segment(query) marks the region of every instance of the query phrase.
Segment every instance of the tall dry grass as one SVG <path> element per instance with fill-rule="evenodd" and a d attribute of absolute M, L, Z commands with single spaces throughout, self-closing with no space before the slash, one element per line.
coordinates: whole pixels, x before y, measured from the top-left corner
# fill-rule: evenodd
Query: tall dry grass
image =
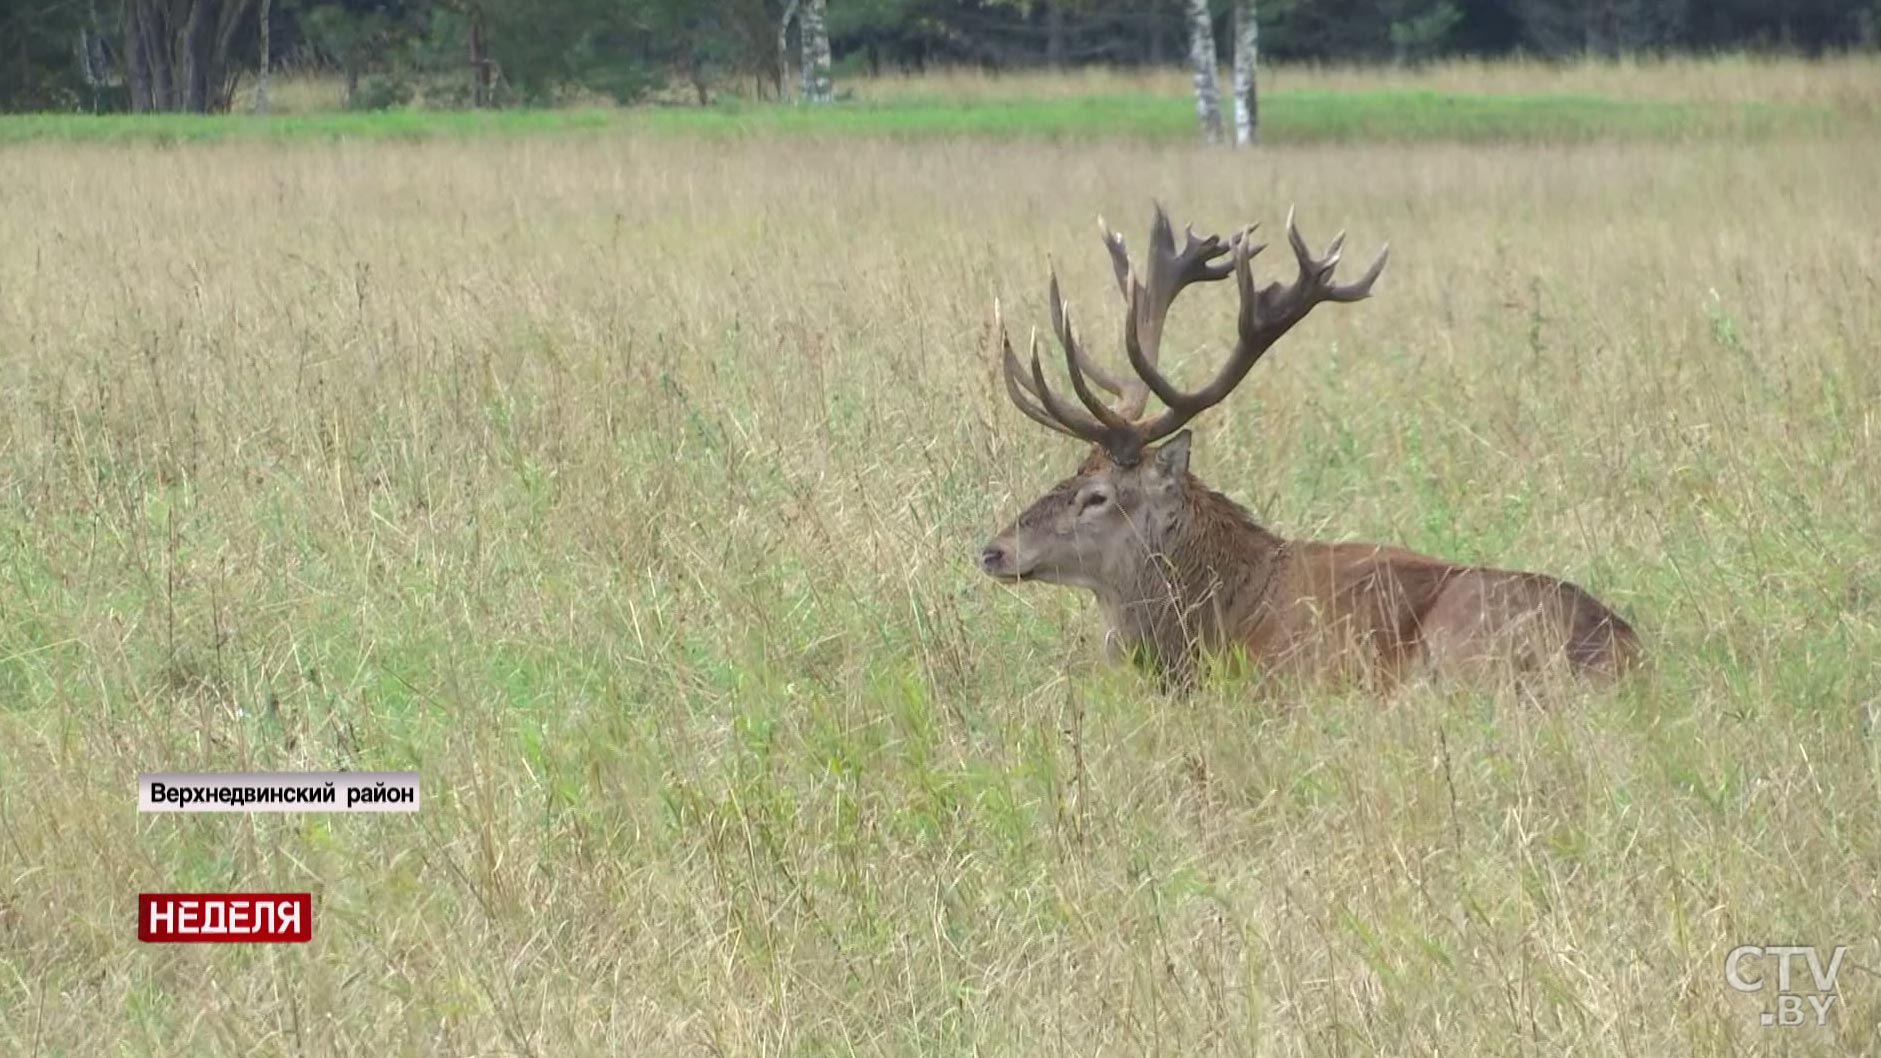
<path fill-rule="evenodd" d="M 1877 690 L 1881 573 L 1875 557 L 1881 255 L 1872 138 L 1785 144 L 1319 148 L 1248 154 L 1143 147 L 608 139 L 327 146 L 19 147 L 0 156 L 0 1053 L 16 1054 L 1609 1054 L 1868 1053 L 1877 1043 Z M 1180 701 L 1100 664 L 1090 608 L 1069 593 L 995 587 L 969 561 L 981 537 L 1079 455 L 1006 407 L 981 339 L 993 296 L 1015 321 L 1041 320 L 1048 252 L 1097 339 L 1115 299 L 1090 220 L 1101 211 L 1139 242 L 1152 198 L 1210 228 L 1299 211 L 1309 235 L 1395 248 L 1374 301 L 1320 311 L 1199 431 L 1195 468 L 1286 534 L 1389 540 L 1463 560 L 1546 570 L 1589 585 L 1640 627 L 1656 665 L 1632 684 L 1536 706 L 1432 688 L 1384 703 L 1234 678 Z M 131 809 L 139 770 L 417 768 L 426 802 L 416 817 L 141 816 Z M 316 938 L 306 948 L 140 947 L 133 935 L 137 891 L 313 890 Z M 1831 1027 L 1775 1034 L 1722 978 L 1730 947 L 1785 942 L 1853 945 Z M 1232 298 L 1216 291 L 1185 308 L 1165 348 L 1191 378 L 1221 354 Z"/>
<path fill-rule="evenodd" d="M 1881 57 L 1855 53 L 1823 59 L 1748 55 L 1588 58 L 1566 61 L 1453 59 L 1397 66 L 1277 62 L 1262 66 L 1261 87 L 1269 91 L 1370 92 L 1422 91 L 1498 95 L 1585 95 L 1611 98 L 1696 103 L 1819 105 L 1873 116 L 1881 106 Z M 1188 70 L 1174 66 L 1158 69 L 1086 67 L 1057 71 L 1020 71 L 998 74 L 970 67 L 856 79 L 844 85 L 859 99 L 886 102 L 914 96 L 969 100 L 1025 99 L 1146 94 L 1185 97 L 1193 91 Z"/>
<path fill-rule="evenodd" d="M 345 83 L 342 75 L 309 64 L 276 70 L 270 78 L 268 112 L 272 114 L 306 114 L 343 110 L 346 101 Z M 239 85 L 232 101 L 231 111 L 235 113 L 252 113 L 255 109 L 259 84 L 250 78 Z"/>
<path fill-rule="evenodd" d="M 1881 109 L 1881 57 L 1856 53 L 1822 59 L 1749 55 L 1589 58 L 1569 61 L 1448 59 L 1431 63 L 1397 66 L 1270 62 L 1262 65 L 1262 88 L 1269 91 L 1366 92 L 1426 91 L 1491 95 L 1577 95 L 1687 103 L 1816 105 L 1873 118 Z M 1188 70 L 1175 66 L 1141 69 L 1090 66 L 1059 70 L 1021 70 L 999 73 L 964 67 L 848 78 L 839 86 L 856 100 L 880 104 L 935 98 L 965 103 L 1139 95 L 1186 97 L 1193 91 Z M 345 105 L 342 78 L 314 67 L 295 67 L 276 72 L 270 88 L 270 111 L 281 115 L 337 111 Z M 752 90 L 746 77 L 726 77 L 716 90 L 721 95 L 744 96 Z M 232 109 L 241 114 L 254 109 L 254 84 L 243 84 Z M 694 90 L 687 84 L 661 94 L 668 103 L 692 103 Z M 607 106 L 603 97 L 582 96 L 582 106 Z"/>

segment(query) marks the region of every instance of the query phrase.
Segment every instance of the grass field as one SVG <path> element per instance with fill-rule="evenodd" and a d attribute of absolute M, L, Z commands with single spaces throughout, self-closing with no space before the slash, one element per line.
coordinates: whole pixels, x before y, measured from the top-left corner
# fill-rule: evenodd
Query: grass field
<path fill-rule="evenodd" d="M 725 138 L 804 136 L 877 139 L 998 138 L 1188 142 L 1195 137 L 1196 119 L 1186 80 L 1176 74 L 1095 71 L 1065 75 L 945 74 L 858 82 L 843 105 L 823 109 L 746 101 L 727 94 L 711 107 L 676 105 L 625 110 L 593 106 L 554 110 L 472 112 L 414 109 L 346 113 L 335 81 L 322 77 L 288 78 L 279 89 L 273 115 L 257 118 L 245 106 L 229 116 L 0 115 L 0 144 L 38 140 L 171 143 L 231 140 L 433 139 L 578 132 Z M 1881 122 L 1881 62 L 1864 57 L 1819 63 L 1784 60 L 1721 59 L 1706 63 L 1589 63 L 1565 66 L 1445 64 L 1416 72 L 1281 67 L 1270 72 L 1263 107 L 1264 138 L 1271 144 L 1342 142 L 1572 142 L 1615 139 L 1788 138 L 1832 136 L 1852 124 Z"/>
<path fill-rule="evenodd" d="M 1263 152 L 1209 151 L 1163 135 L 821 136 L 781 114 L 737 137 L 615 113 L 574 135 L 232 138 L 203 145 L 37 132 L 0 153 L 0 1055 L 1601 1055 L 1874 1054 L 1881 1024 L 1881 514 L 1881 192 L 1873 96 L 1842 67 L 1684 65 L 1617 75 L 1615 108 L 1736 106 L 1753 96 L 1831 116 L 1797 126 L 1576 132 L 1531 125 L 1505 137 L 1283 135 Z M 1079 457 L 1007 405 L 983 340 L 993 297 L 1014 321 L 1042 321 L 1048 252 L 1097 340 L 1116 301 L 1091 219 L 1101 212 L 1140 245 L 1152 198 L 1205 228 L 1280 221 L 1295 202 L 1309 237 L 1349 227 L 1354 257 L 1390 239 L 1393 261 L 1371 302 L 1316 312 L 1198 432 L 1195 469 L 1287 535 L 1391 541 L 1459 560 L 1550 571 L 1592 588 L 1641 629 L 1654 665 L 1629 683 L 1531 704 L 1433 687 L 1379 701 L 1241 675 L 1181 699 L 1101 662 L 1095 613 L 1071 592 L 998 587 L 973 569 L 979 542 Z M 418 769 L 426 802 L 417 816 L 137 815 L 140 770 Z M 312 890 L 315 938 L 306 948 L 137 944 L 138 891 Z M 1728 950 L 1783 943 L 1850 946 L 1826 1028 L 1760 1029 L 1765 1000 L 1726 986 Z M 1328 70 L 1296 96 L 1546 98 L 1586 91 L 1567 74 L 1441 68 L 1419 83 Z M 1222 356 L 1233 297 L 1214 290 L 1177 313 L 1165 354 L 1192 380 Z M 870 85 L 882 107 L 993 89 Z M 1086 108 L 1081 90 L 1031 86 L 1032 106 Z M 494 127 L 589 119 L 502 115 Z"/>
<path fill-rule="evenodd" d="M 384 139 L 417 140 L 586 131 L 715 138 L 795 136 L 889 139 L 927 139 L 960 137 L 1188 142 L 1197 136 L 1192 100 L 1129 94 L 1036 98 L 965 99 L 913 94 L 822 109 L 731 102 L 707 108 L 686 107 L 628 110 L 589 109 L 481 112 L 407 110 L 355 113 L 337 111 L 258 118 L 251 115 L 55 115 L 0 118 L 0 142 L 35 140 L 170 143 L 229 140 Z M 1505 95 L 1425 91 L 1276 91 L 1265 100 L 1264 139 L 1271 144 L 1326 142 L 1529 141 L 1559 142 L 1601 139 L 1796 138 L 1841 127 L 1843 115 L 1819 104 L 1685 102 L 1615 99 L 1592 94 Z"/>

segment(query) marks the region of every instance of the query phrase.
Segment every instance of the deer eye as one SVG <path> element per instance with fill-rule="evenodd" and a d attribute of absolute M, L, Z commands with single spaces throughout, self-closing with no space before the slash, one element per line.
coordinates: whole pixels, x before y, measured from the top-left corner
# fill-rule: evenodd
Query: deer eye
<path fill-rule="evenodd" d="M 1094 511 L 1102 508 L 1111 501 L 1108 494 L 1100 490 L 1094 490 L 1084 494 L 1079 501 L 1079 508 L 1081 513 Z"/>

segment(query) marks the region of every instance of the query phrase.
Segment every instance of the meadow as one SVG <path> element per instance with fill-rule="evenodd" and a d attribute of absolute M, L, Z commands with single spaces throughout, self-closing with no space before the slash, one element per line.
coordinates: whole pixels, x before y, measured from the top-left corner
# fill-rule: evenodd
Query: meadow
<path fill-rule="evenodd" d="M 1873 1054 L 1881 1025 L 1881 355 L 1881 80 L 1871 62 L 1717 61 L 1608 69 L 1443 66 L 1415 72 L 1277 71 L 1269 147 L 1240 153 L 1124 127 L 875 128 L 858 115 L 1003 107 L 1184 109 L 1176 76 L 880 81 L 828 117 L 750 106 L 735 136 L 658 113 L 225 117 L 203 138 L 125 119 L 0 119 L 0 1055 L 1604 1055 Z M 1008 405 L 985 340 L 994 297 L 1019 327 L 1043 322 L 1048 254 L 1101 354 L 1115 357 L 1115 290 L 1092 221 L 1100 212 L 1140 247 L 1153 199 L 1205 231 L 1297 215 L 1315 242 L 1345 227 L 1354 259 L 1389 239 L 1393 260 L 1370 302 L 1315 312 L 1198 429 L 1194 469 L 1285 535 L 1390 541 L 1462 561 L 1557 573 L 1607 599 L 1641 631 L 1653 664 L 1628 682 L 1521 701 L 1460 686 L 1415 686 L 1387 699 L 1226 671 L 1184 697 L 1102 662 L 1096 614 L 1073 592 L 989 582 L 972 563 L 981 541 L 1081 456 Z M 139 771 L 417 769 L 425 802 L 417 815 L 137 815 Z M 138 891 L 313 891 L 315 939 L 306 947 L 138 944 Z M 1760 1028 L 1768 998 L 1728 988 L 1723 962 L 1739 944 L 1849 946 L 1826 1027 Z M 1164 353 L 1188 382 L 1213 369 L 1232 330 L 1232 293 L 1210 289 L 1178 306 Z M 1447 97 L 1504 116 L 1493 133 L 1433 124 L 1373 137 L 1316 124 L 1312 113 L 1407 113 Z M 1570 123 L 1532 100 L 1584 99 Z"/>

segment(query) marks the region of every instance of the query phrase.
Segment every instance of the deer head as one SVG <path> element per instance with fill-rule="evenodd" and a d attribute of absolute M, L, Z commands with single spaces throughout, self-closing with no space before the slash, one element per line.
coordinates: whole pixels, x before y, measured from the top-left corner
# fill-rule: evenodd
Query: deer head
<path fill-rule="evenodd" d="M 1345 235 L 1339 234 L 1322 256 L 1312 255 L 1289 214 L 1286 231 L 1298 265 L 1297 278 L 1256 288 L 1250 262 L 1265 246 L 1254 241 L 1254 225 L 1224 241 L 1216 236 L 1199 239 L 1188 229 L 1178 251 L 1168 215 L 1156 206 L 1145 267 L 1140 271 L 1130 261 L 1122 238 L 1098 220 L 1125 304 L 1124 351 L 1135 378 L 1116 377 L 1094 362 L 1083 347 L 1053 270 L 1049 286 L 1050 319 L 1078 405 L 1073 405 L 1049 385 L 1041 365 L 1037 332 L 1032 333 L 1029 367 L 1020 365 L 995 304 L 997 338 L 1007 394 L 1024 414 L 1045 427 L 1095 446 L 1074 475 L 1057 484 L 983 547 L 979 563 L 986 574 L 1005 580 L 1035 580 L 1086 588 L 1113 599 L 1137 589 L 1156 559 L 1174 554 L 1189 527 L 1197 486 L 1187 473 L 1191 433 L 1182 428 L 1199 413 L 1222 401 L 1281 336 L 1321 302 L 1352 302 L 1365 298 L 1388 260 L 1387 246 L 1358 281 L 1342 285 L 1331 281 Z M 1176 297 L 1191 284 L 1221 280 L 1233 275 L 1239 294 L 1238 335 L 1233 353 L 1211 383 L 1191 393 L 1176 388 L 1159 370 L 1160 345 L 1167 314 Z M 1160 414 L 1144 414 L 1151 394 L 1164 405 Z M 1113 405 L 1098 398 L 1093 385 L 1117 397 Z"/>

